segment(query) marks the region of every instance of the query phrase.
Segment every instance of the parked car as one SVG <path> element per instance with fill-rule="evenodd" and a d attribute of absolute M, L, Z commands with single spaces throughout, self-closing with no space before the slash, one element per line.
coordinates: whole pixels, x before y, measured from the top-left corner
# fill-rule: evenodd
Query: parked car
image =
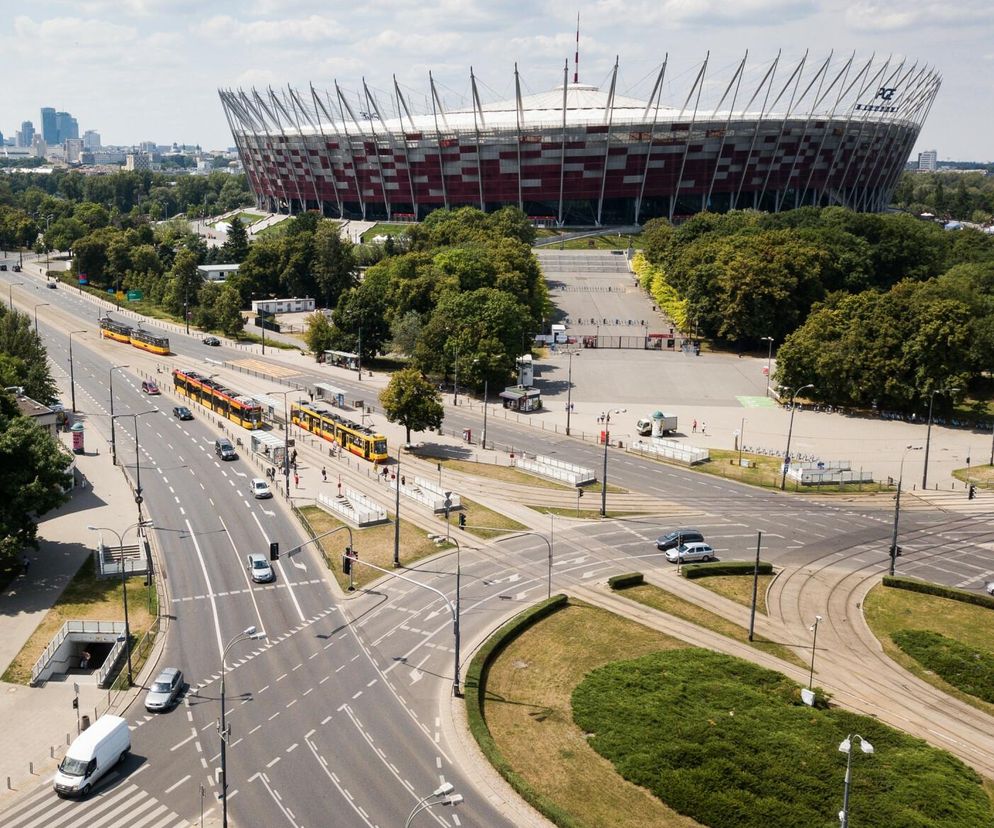
<path fill-rule="evenodd" d="M 161 392 L 156 382 L 152 380 L 146 380 L 141 383 L 141 388 L 142 392 L 151 395 L 159 395 Z"/>
<path fill-rule="evenodd" d="M 258 478 L 253 478 L 250 483 L 250 488 L 254 497 L 257 499 L 272 498 L 272 493 L 268 484 L 265 480 Z"/>
<path fill-rule="evenodd" d="M 659 550 L 664 551 L 675 548 L 685 543 L 704 542 L 704 537 L 700 530 L 689 528 L 679 528 L 659 537 L 656 542 L 656 545 Z"/>
<path fill-rule="evenodd" d="M 0 264 L 0 271 L 6 271 L 8 270 L 8 266 L 5 264 Z"/>
<path fill-rule="evenodd" d="M 701 542 L 684 543 L 683 545 L 666 551 L 666 557 L 669 562 L 674 563 L 684 563 L 700 561 L 708 561 L 713 560 L 715 556 L 715 552 L 709 544 Z"/>
<path fill-rule="evenodd" d="M 221 342 L 217 337 L 209 335 L 204 337 L 202 343 L 211 346 L 220 346 Z"/>
<path fill-rule="evenodd" d="M 12 267 L 13 272 L 21 272 L 22 268 L 19 264 L 14 264 Z"/>
<path fill-rule="evenodd" d="M 175 406 L 173 409 L 173 415 L 181 420 L 193 420 L 193 415 L 189 408 L 185 406 Z"/>
<path fill-rule="evenodd" d="M 985 591 L 990 595 L 994 596 L 994 581 L 988 582 L 985 586 Z"/>
<path fill-rule="evenodd" d="M 126 759 L 131 747 L 130 731 L 126 719 L 111 715 L 103 715 L 73 741 L 60 764 L 53 780 L 53 787 L 59 796 L 87 796 L 96 782 L 111 768 Z"/>
<path fill-rule="evenodd" d="M 146 709 L 150 711 L 160 711 L 168 709 L 176 703 L 183 686 L 183 674 L 178 668 L 170 667 L 161 671 L 150 686 L 146 695 L 145 704 Z"/>
<path fill-rule="evenodd" d="M 251 553 L 247 555 L 248 570 L 251 578 L 254 582 L 263 583 L 272 582 L 275 578 L 275 574 L 269 562 L 263 554 L 259 553 Z"/>
<path fill-rule="evenodd" d="M 215 453 L 223 460 L 232 460 L 237 459 L 237 453 L 234 447 L 228 439 L 224 438 L 220 438 L 215 441 Z"/>
<path fill-rule="evenodd" d="M 57 289 L 58 284 L 56 280 L 51 280 L 47 281 L 46 286 L 49 289 Z"/>

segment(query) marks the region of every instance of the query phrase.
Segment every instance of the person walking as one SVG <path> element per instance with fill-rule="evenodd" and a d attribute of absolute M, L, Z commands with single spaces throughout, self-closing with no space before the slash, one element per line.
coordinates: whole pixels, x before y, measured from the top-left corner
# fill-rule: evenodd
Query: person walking
<path fill-rule="evenodd" d="M 322 475 L 323 482 L 327 482 L 327 472 L 325 467 L 322 467 L 321 473 Z"/>
<path fill-rule="evenodd" d="M 294 475 L 294 480 L 295 488 L 299 488 L 299 476 L 297 472 L 295 470 Z"/>
<path fill-rule="evenodd" d="M 698 424 L 696 419 L 694 419 L 692 425 L 692 433 L 696 433 Z"/>
<path fill-rule="evenodd" d="M 701 431 L 702 435 L 706 436 L 706 422 L 702 421 L 701 426 Z"/>

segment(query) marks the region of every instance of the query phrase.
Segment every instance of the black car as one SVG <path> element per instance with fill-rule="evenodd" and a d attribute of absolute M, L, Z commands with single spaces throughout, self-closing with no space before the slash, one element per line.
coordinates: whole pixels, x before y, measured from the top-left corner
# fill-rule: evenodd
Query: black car
<path fill-rule="evenodd" d="M 173 415 L 181 420 L 193 420 L 193 415 L 189 408 L 182 406 L 175 406 L 173 409 Z"/>
<path fill-rule="evenodd" d="M 8 269 L 7 265 L 5 264 L 0 264 L 0 271 L 7 271 Z"/>
<path fill-rule="evenodd" d="M 12 268 L 13 272 L 21 272 L 21 266 L 18 264 L 14 264 Z"/>
<path fill-rule="evenodd" d="M 664 551 L 676 548 L 684 544 L 693 543 L 699 543 L 704 541 L 704 537 L 700 530 L 689 528 L 680 528 L 672 531 L 664 535 L 657 538 L 656 545 L 659 550 Z"/>
<path fill-rule="evenodd" d="M 207 336 L 202 339 L 203 344 L 211 346 L 220 346 L 221 342 L 217 337 L 213 336 Z"/>

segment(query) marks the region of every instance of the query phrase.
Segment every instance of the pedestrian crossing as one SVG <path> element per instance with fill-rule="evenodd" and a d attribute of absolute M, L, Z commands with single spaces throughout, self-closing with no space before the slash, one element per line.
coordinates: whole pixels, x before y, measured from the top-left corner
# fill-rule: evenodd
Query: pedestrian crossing
<path fill-rule="evenodd" d="M 145 791 L 114 771 L 98 783 L 96 792 L 81 800 L 58 798 L 50 784 L 43 785 L 9 809 L 0 813 L 0 823 L 6 828 L 117 828 L 122 825 L 131 828 L 181 828 L 191 824 Z"/>

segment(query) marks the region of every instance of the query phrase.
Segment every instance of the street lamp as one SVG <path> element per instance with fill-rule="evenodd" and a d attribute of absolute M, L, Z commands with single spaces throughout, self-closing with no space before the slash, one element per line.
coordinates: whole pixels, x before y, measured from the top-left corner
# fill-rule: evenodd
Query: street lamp
<path fill-rule="evenodd" d="M 769 336 L 765 336 L 760 338 L 761 341 L 768 341 L 768 360 L 766 376 L 767 380 L 765 397 L 769 397 L 771 380 L 770 371 L 771 371 L 772 345 L 774 341 L 774 338 Z"/>
<path fill-rule="evenodd" d="M 850 734 L 839 744 L 839 751 L 847 754 L 847 760 L 844 787 L 844 797 L 842 810 L 839 812 L 840 828 L 849 828 L 848 811 L 849 795 L 851 779 L 852 742 L 854 738 L 859 740 L 861 751 L 865 754 L 874 754 L 873 745 L 858 734 Z"/>
<path fill-rule="evenodd" d="M 566 415 L 566 436 L 570 436 L 570 423 L 572 404 L 571 406 L 572 374 L 572 356 L 579 355 L 579 351 L 567 350 L 566 353 L 568 357 L 568 369 L 567 392 Z"/>
<path fill-rule="evenodd" d="M 908 445 L 902 455 L 900 466 L 895 503 L 895 509 L 891 548 L 890 549 L 890 566 L 889 575 L 895 576 L 896 560 L 898 553 L 898 528 L 900 509 L 900 501 L 902 488 L 903 474 L 903 466 L 908 452 L 912 450 L 920 450 L 922 447 Z"/>
<path fill-rule="evenodd" d="M 221 709 L 220 731 L 221 747 L 220 751 L 221 773 L 222 827 L 227 828 L 227 800 L 226 751 L 228 735 L 226 724 L 225 691 L 225 659 L 228 652 L 233 646 L 244 641 L 258 639 L 265 636 L 265 632 L 259 633 L 254 625 L 249 627 L 229 641 L 222 653 L 221 661 L 220 701 Z"/>
<path fill-rule="evenodd" d="M 50 306 L 50 303 L 39 303 L 34 305 L 34 312 L 35 330 L 36 336 L 38 333 L 38 308 L 42 306 Z"/>
<path fill-rule="evenodd" d="M 458 343 L 456 343 L 454 350 L 454 374 L 453 397 L 453 406 L 458 405 L 458 362 L 459 354 Z"/>
<path fill-rule="evenodd" d="M 813 634 L 808 689 L 812 690 L 813 680 L 814 664 L 816 648 L 817 634 L 819 622 L 822 620 L 822 616 L 816 614 L 814 624 L 808 629 L 813 632 Z"/>
<path fill-rule="evenodd" d="M 24 283 L 18 282 L 13 282 L 9 287 L 9 306 L 10 310 L 13 310 L 12 297 L 12 288 L 15 286 L 23 286 Z"/>
<path fill-rule="evenodd" d="M 411 811 L 405 823 L 405 828 L 409 828 L 415 816 L 422 811 L 430 808 L 437 804 L 448 805 L 455 805 L 463 801 L 463 796 L 460 794 L 450 794 L 454 787 L 451 783 L 445 782 L 432 792 L 420 800 Z"/>
<path fill-rule="evenodd" d="M 924 490 L 927 486 L 927 472 L 929 455 L 930 439 L 934 398 L 937 393 L 945 393 L 952 394 L 958 392 L 960 388 L 942 388 L 934 389 L 930 394 L 930 399 L 924 460 L 923 468 L 922 487 Z"/>
<path fill-rule="evenodd" d="M 279 394 L 283 396 L 284 402 L 284 408 L 285 426 L 284 431 L 285 435 L 284 444 L 284 462 L 285 490 L 287 499 L 290 499 L 289 473 L 290 469 L 289 452 L 289 427 L 290 423 L 287 402 L 287 394 L 295 391 L 295 389 L 288 389 L 282 391 L 278 390 L 267 393 L 272 394 Z"/>
<path fill-rule="evenodd" d="M 50 264 L 49 259 L 50 246 L 48 238 L 48 234 L 50 222 L 54 217 L 54 215 L 48 215 L 45 217 L 46 221 L 45 248 L 46 252 L 46 280 L 49 278 L 48 273 Z"/>
<path fill-rule="evenodd" d="M 140 478 L 140 447 L 137 424 L 138 417 L 148 414 L 158 413 L 159 408 L 154 408 L 146 411 L 135 413 L 128 413 L 113 415 L 112 419 L 122 417 L 131 417 L 134 421 L 134 425 L 136 449 L 136 484 L 134 498 L 138 511 L 138 520 L 140 525 L 142 521 L 142 504 L 143 500 L 141 483 Z"/>
<path fill-rule="evenodd" d="M 395 526 L 394 537 L 393 566 L 398 569 L 401 565 L 400 556 L 400 499 L 401 481 L 402 477 L 401 472 L 401 457 L 402 447 L 398 446 L 397 455 L 397 466 L 395 476 Z"/>
<path fill-rule="evenodd" d="M 70 370 L 71 392 L 71 403 L 73 413 L 76 413 L 75 388 L 74 381 L 74 367 L 72 345 L 72 336 L 75 334 L 82 334 L 88 332 L 85 330 L 69 331 L 69 356 Z"/>
<path fill-rule="evenodd" d="M 119 542 L 119 563 L 121 574 L 121 581 L 123 597 L 123 605 L 125 620 L 125 646 L 127 658 L 128 687 L 133 686 L 132 659 L 130 637 L 130 630 L 127 597 L 126 578 L 123 551 L 123 536 L 132 529 L 138 529 L 143 526 L 142 521 L 126 528 L 123 533 L 119 533 L 113 529 L 91 525 L 87 525 L 87 530 L 100 532 L 105 531 L 110 532 L 116 536 Z"/>
<path fill-rule="evenodd" d="M 603 416 L 605 421 L 604 440 L 603 471 L 602 498 L 600 515 L 606 518 L 607 471 L 608 455 L 608 447 L 610 440 L 610 422 L 611 414 L 616 413 L 625 413 L 627 408 L 608 410 Z"/>
<path fill-rule="evenodd" d="M 791 395 L 791 401 L 790 406 L 791 410 L 786 449 L 785 454 L 782 473 L 781 490 L 785 490 L 786 476 L 789 465 L 790 451 L 790 446 L 795 408 L 795 398 L 799 392 L 807 389 L 814 388 L 814 384 L 807 384 L 796 389 Z"/>
<path fill-rule="evenodd" d="M 117 463 L 116 448 L 116 436 L 114 418 L 113 372 L 116 370 L 129 367 L 129 365 L 112 366 L 109 370 L 109 395 L 110 401 L 111 433 L 112 463 L 115 467 Z"/>

